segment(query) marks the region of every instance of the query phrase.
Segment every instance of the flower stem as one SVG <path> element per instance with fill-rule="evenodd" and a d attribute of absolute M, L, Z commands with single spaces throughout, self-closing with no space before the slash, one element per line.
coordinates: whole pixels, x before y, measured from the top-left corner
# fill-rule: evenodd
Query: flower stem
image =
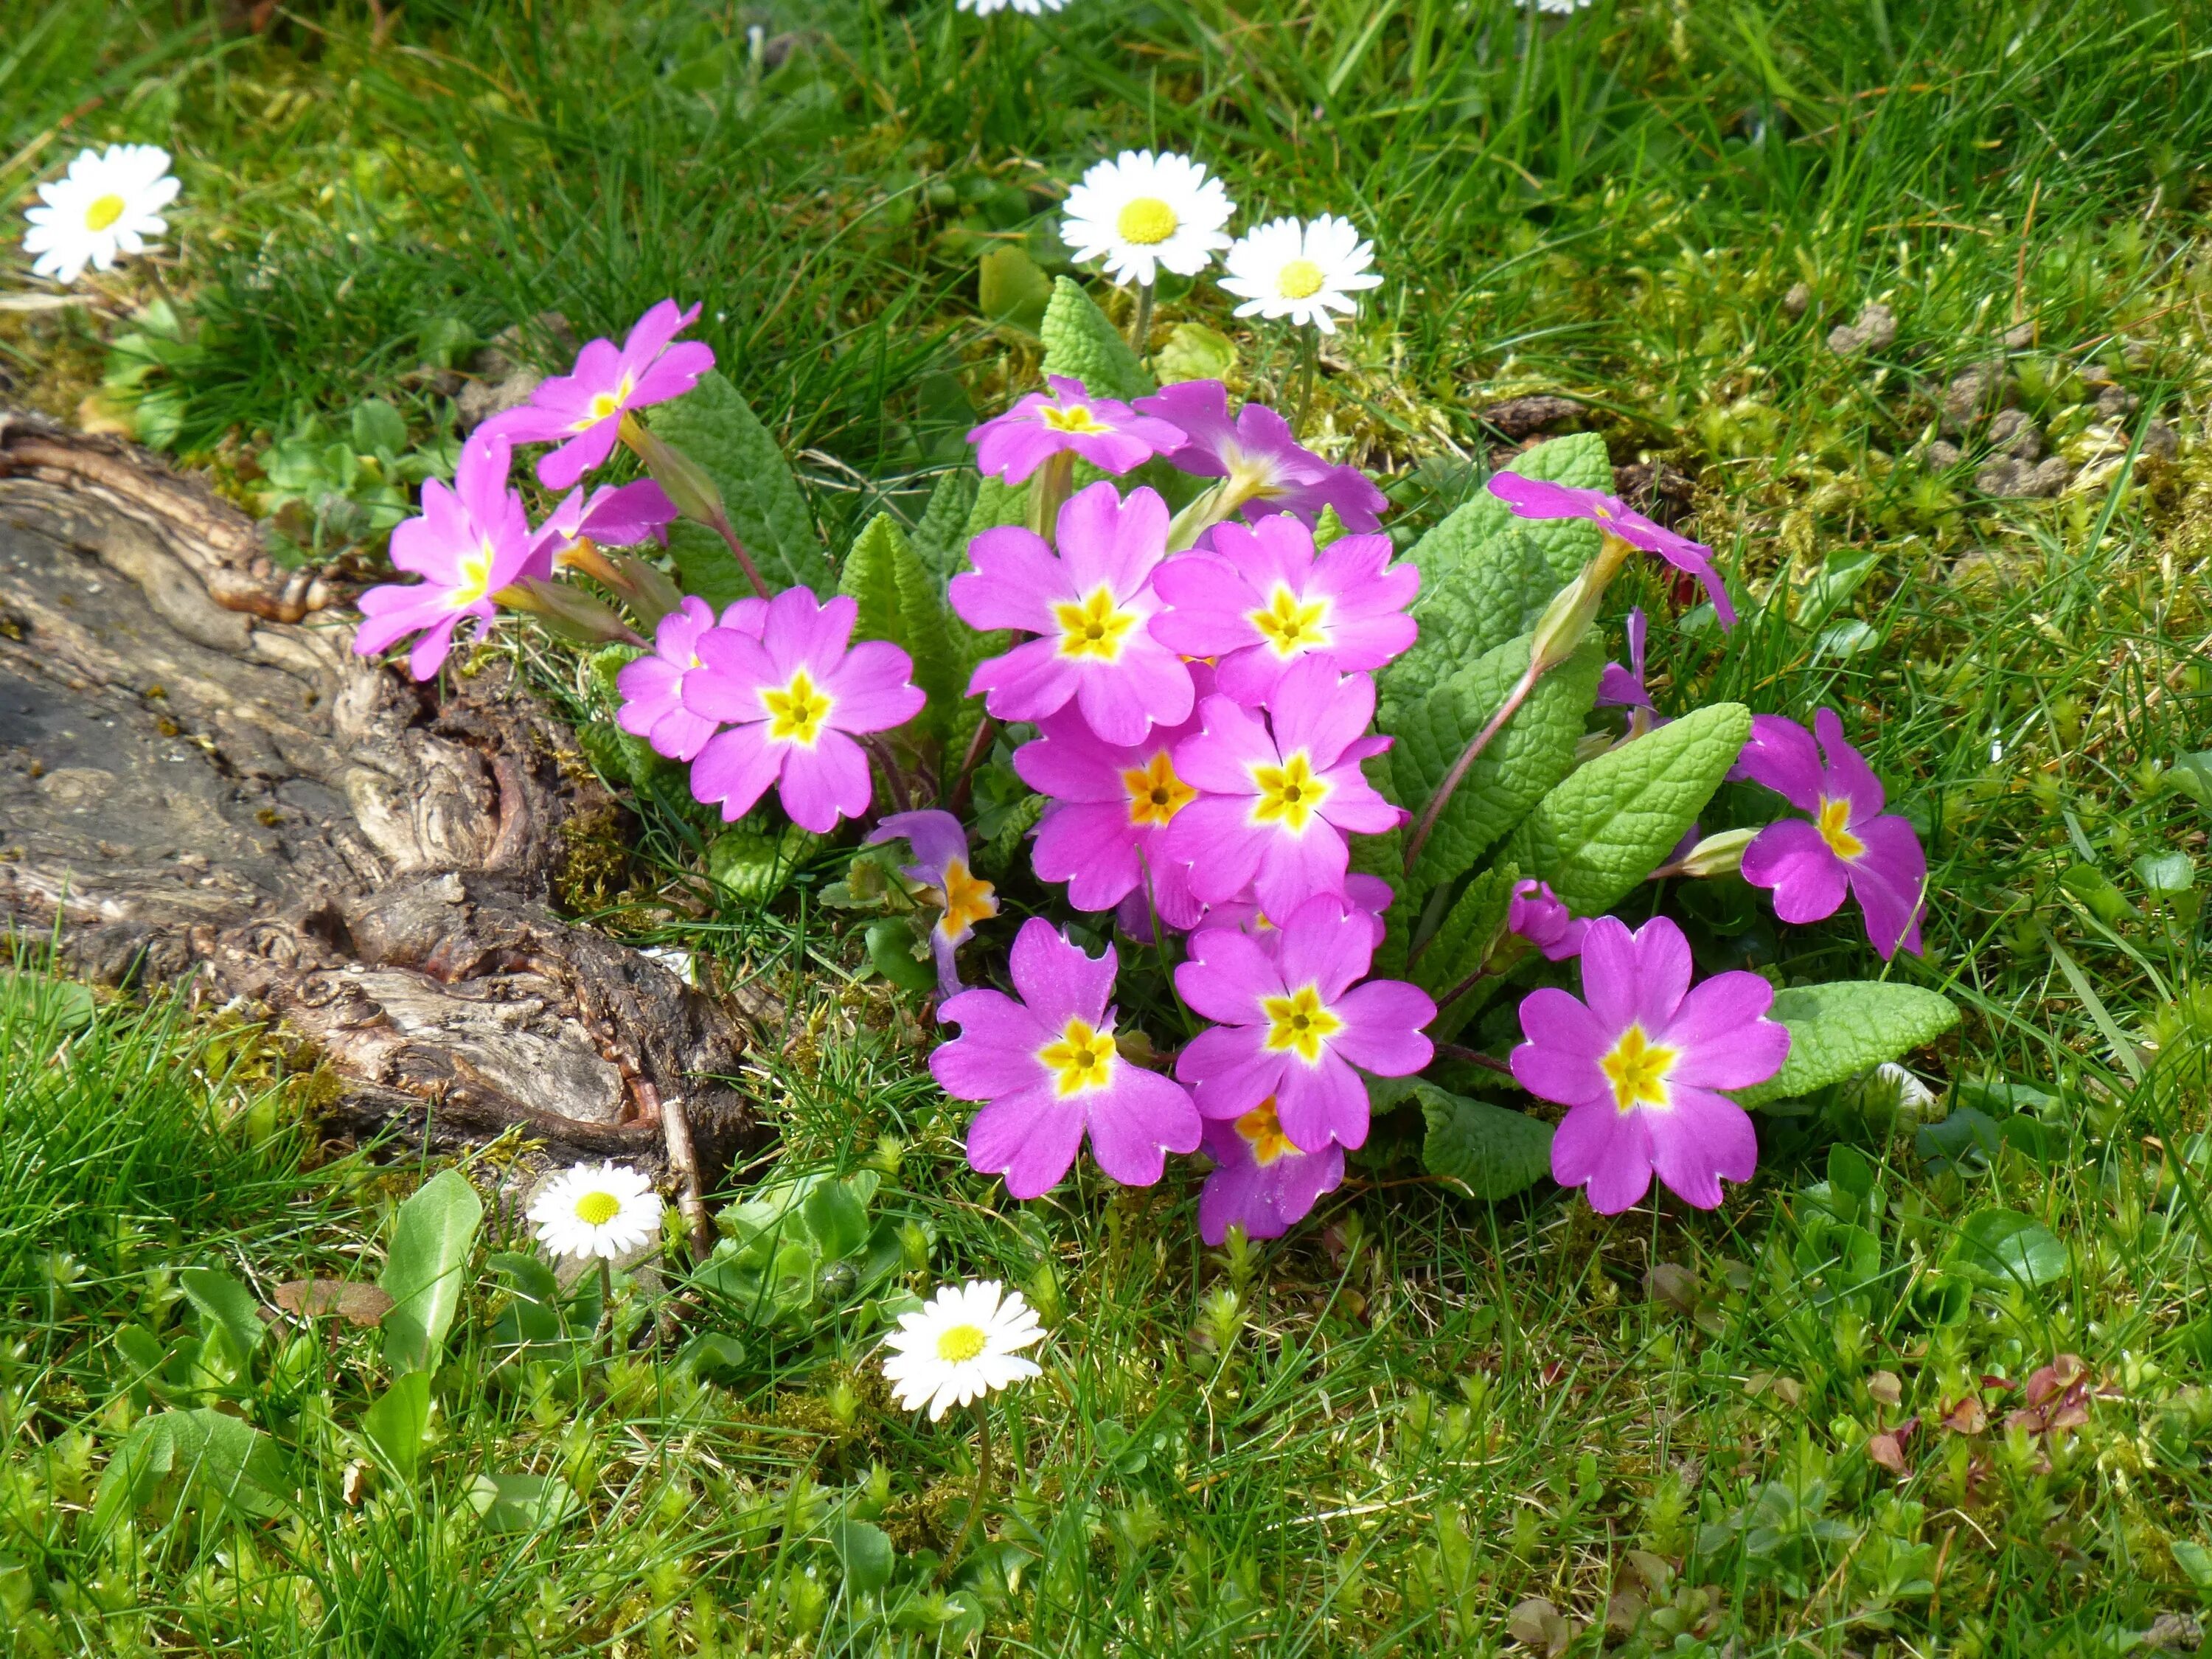
<path fill-rule="evenodd" d="M 610 1258 L 604 1255 L 598 1258 L 601 1294 L 600 1329 L 603 1334 L 602 1353 L 604 1358 L 611 1358 L 615 1345 L 614 1312 L 612 1304 L 611 1266 Z"/>
<path fill-rule="evenodd" d="M 1510 1065 L 1486 1054 L 1455 1043 L 1442 1042 L 1435 1044 L 1437 1057 L 1474 1065 L 1509 1076 L 1513 1075 Z"/>
<path fill-rule="evenodd" d="M 763 599 L 772 598 L 772 592 L 749 553 L 735 533 L 725 515 L 718 518 L 712 526 L 724 540 L 757 595 Z"/>
<path fill-rule="evenodd" d="M 911 809 L 911 802 L 905 780 L 888 744 L 879 735 L 873 733 L 857 733 L 855 738 L 883 769 L 888 787 L 898 811 L 904 812 Z"/>
<path fill-rule="evenodd" d="M 938 1573 L 940 1580 L 948 1576 L 955 1565 L 959 1561 L 970 1538 L 979 1525 L 989 1486 L 992 1446 L 988 1407 L 984 1399 L 979 1398 L 975 1403 L 978 1427 L 977 1457 L 975 1483 L 966 1518 L 950 1547 Z"/>
<path fill-rule="evenodd" d="M 987 714 L 980 722 L 969 746 L 946 801 L 946 809 L 957 816 L 963 811 L 968 803 L 972 788 L 974 774 L 999 729 L 999 723 Z"/>
<path fill-rule="evenodd" d="M 1155 307 L 1155 283 L 1147 282 L 1139 284 L 1137 303 L 1130 335 L 1130 343 L 1140 362 L 1149 356 L 1149 340 Z"/>
<path fill-rule="evenodd" d="M 1319 348 L 1317 332 L 1310 329 L 1299 331 L 1298 366 L 1296 429 L 1302 437 L 1305 435 L 1308 418 L 1315 389 Z"/>
<path fill-rule="evenodd" d="M 1543 663 L 1539 658 L 1521 678 L 1492 719 L 1464 749 L 1425 806 L 1407 845 L 1403 866 L 1410 873 L 1443 811 L 1477 760 L 1532 691 L 1540 676 Z"/>

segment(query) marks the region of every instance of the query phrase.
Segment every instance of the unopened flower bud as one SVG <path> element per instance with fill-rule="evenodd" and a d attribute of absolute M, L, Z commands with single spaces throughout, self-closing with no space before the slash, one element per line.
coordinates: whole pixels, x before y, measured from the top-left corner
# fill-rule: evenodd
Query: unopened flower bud
<path fill-rule="evenodd" d="M 623 442 L 636 454 L 684 518 L 716 530 L 726 523 L 726 512 L 717 485 L 702 465 L 630 415 L 623 416 L 619 430 Z"/>
<path fill-rule="evenodd" d="M 1744 850 L 1759 832 L 1756 829 L 1738 829 L 1704 837 L 1674 865 L 1675 873 L 1701 878 L 1735 872 L 1740 868 Z"/>
<path fill-rule="evenodd" d="M 1609 584 L 1633 549 L 1622 539 L 1607 532 L 1601 538 L 1600 553 L 1553 598 L 1536 623 L 1531 643 L 1531 676 L 1541 675 L 1571 658 L 1588 635 Z"/>
<path fill-rule="evenodd" d="M 571 585 L 527 577 L 492 596 L 500 605 L 534 615 L 553 631 L 577 642 L 588 644 L 623 643 L 641 645 L 646 643 L 612 609 Z"/>

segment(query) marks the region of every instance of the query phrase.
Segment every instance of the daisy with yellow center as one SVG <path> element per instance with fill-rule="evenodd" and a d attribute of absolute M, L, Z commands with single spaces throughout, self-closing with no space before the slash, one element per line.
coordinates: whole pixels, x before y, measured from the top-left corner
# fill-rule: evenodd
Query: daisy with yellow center
<path fill-rule="evenodd" d="M 65 283 L 76 283 L 88 264 L 102 271 L 113 270 L 119 257 L 144 253 L 149 239 L 159 237 L 168 228 L 161 211 L 178 195 L 179 181 L 169 173 L 169 153 L 154 145 L 114 145 L 100 153 L 86 149 L 74 158 L 64 179 L 39 185 L 40 204 L 27 210 L 24 251 L 34 256 L 33 273 Z"/>
<path fill-rule="evenodd" d="M 1372 272 L 1373 250 L 1348 221 L 1326 214 L 1310 222 L 1282 217 L 1255 228 L 1237 241 L 1228 252 L 1220 287 L 1243 300 L 1235 314 L 1282 319 L 1328 334 L 1335 332 L 1335 313 L 1355 314 L 1358 307 L 1351 295 L 1381 285 L 1382 278 Z"/>
<path fill-rule="evenodd" d="M 902 1408 L 928 1411 L 933 1423 L 955 1405 L 963 1406 L 1015 1382 L 1041 1375 L 1041 1367 L 1019 1352 L 1042 1340 L 1045 1332 L 1019 1291 L 1006 1291 L 1000 1281 L 983 1280 L 942 1287 L 923 1307 L 900 1316 L 897 1328 L 887 1338 L 882 1370 Z"/>
<path fill-rule="evenodd" d="M 1161 270 L 1194 276 L 1218 251 L 1231 246 L 1224 229 L 1235 208 L 1218 180 L 1210 177 L 1203 166 L 1181 155 L 1130 150 L 1092 166 L 1069 194 L 1061 233 L 1079 264 L 1101 259 L 1113 277 L 1151 288 Z"/>
<path fill-rule="evenodd" d="M 532 1200 L 527 1213 L 539 1241 L 554 1255 L 608 1261 L 633 1253 L 659 1237 L 663 1202 L 643 1175 L 629 1166 L 609 1164 L 576 1165 L 547 1181 Z"/>

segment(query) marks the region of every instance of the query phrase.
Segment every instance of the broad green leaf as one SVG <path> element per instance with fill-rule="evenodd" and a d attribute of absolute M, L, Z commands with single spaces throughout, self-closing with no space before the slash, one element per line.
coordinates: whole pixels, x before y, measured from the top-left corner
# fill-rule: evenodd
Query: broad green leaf
<path fill-rule="evenodd" d="M 477 1513 L 486 1531 L 496 1534 L 534 1533 L 556 1526 L 580 1508 L 574 1492 L 560 1476 L 486 1473 L 475 1476 L 465 1495 L 469 1506 Z"/>
<path fill-rule="evenodd" d="M 1503 501 L 1484 488 L 1420 538 L 1407 556 L 1422 570 L 1425 588 L 1443 582 L 1449 572 L 1497 538 L 1514 531 L 1529 538 L 1551 569 L 1553 589 L 1571 578 L 1597 551 L 1600 535 L 1595 525 L 1583 520 L 1520 520 Z M 1516 456 L 1504 470 L 1525 477 L 1558 483 L 1577 488 L 1613 490 L 1614 480 L 1602 439 L 1593 434 L 1580 434 L 1548 441 Z"/>
<path fill-rule="evenodd" d="M 1029 484 L 1009 485 L 994 476 L 981 478 L 963 528 L 959 547 L 949 571 L 953 574 L 969 567 L 966 556 L 968 546 L 975 538 L 992 529 L 1027 523 Z"/>
<path fill-rule="evenodd" d="M 801 585 L 826 598 L 835 581 L 805 501 L 781 448 L 736 388 L 720 371 L 708 371 L 688 394 L 653 411 L 652 430 L 705 469 L 720 492 L 732 526 L 772 590 Z M 701 525 L 682 520 L 671 528 L 670 549 L 678 565 L 680 586 L 720 608 L 752 592 L 720 537 Z"/>
<path fill-rule="evenodd" d="M 940 475 L 912 539 L 915 554 L 935 580 L 940 592 L 963 560 L 969 533 L 966 524 L 975 506 L 979 481 L 977 475 L 967 467 L 957 467 Z"/>
<path fill-rule="evenodd" d="M 925 994 L 937 988 L 937 975 L 933 965 L 915 955 L 916 934 L 905 917 L 885 917 L 871 924 L 864 935 L 872 965 L 887 980 L 902 989 Z"/>
<path fill-rule="evenodd" d="M 281 1449 L 266 1435 L 237 1418 L 210 1408 L 162 1413 L 140 1419 L 112 1457 L 96 1491 L 89 1522 L 94 1535 L 104 1536 L 116 1523 L 152 1501 L 173 1478 L 179 1501 L 196 1493 L 210 1495 L 228 1509 L 246 1516 L 265 1517 L 281 1514 L 289 1504 L 295 1486 Z"/>
<path fill-rule="evenodd" d="M 1423 1083 L 1414 1088 L 1427 1126 L 1422 1151 L 1425 1167 L 1477 1198 L 1495 1202 L 1518 1194 L 1549 1174 L 1553 1127 L 1528 1115 Z"/>
<path fill-rule="evenodd" d="M 1540 547 L 1515 522 L 1497 529 L 1455 557 L 1437 557 L 1436 568 L 1424 568 L 1422 588 L 1411 611 L 1421 629 L 1413 647 L 1383 670 L 1377 685 L 1387 718 L 1400 706 L 1417 702 L 1457 669 L 1530 630 L 1561 585 Z M 1420 546 L 1449 528 L 1478 503 L 1470 501 L 1442 523 Z"/>
<path fill-rule="evenodd" d="M 751 814 L 717 833 L 708 847 L 707 862 L 709 878 L 743 898 L 763 904 L 781 892 L 799 865 L 821 845 L 823 839 L 791 823 L 775 831 L 763 828 L 758 814 Z"/>
<path fill-rule="evenodd" d="M 267 1327 L 258 1316 L 258 1306 L 252 1294 L 231 1275 L 217 1268 L 198 1267 L 184 1268 L 179 1276 L 179 1286 L 202 1317 L 204 1329 L 220 1329 L 233 1346 L 241 1365 L 251 1358 L 265 1336 Z"/>
<path fill-rule="evenodd" d="M 702 1332 L 686 1343 L 676 1358 L 677 1369 L 708 1382 L 729 1382 L 742 1373 L 745 1351 L 738 1339 L 723 1332 Z"/>
<path fill-rule="evenodd" d="M 1468 883 L 1412 966 L 1412 981 L 1438 1002 L 1481 966 L 1492 941 L 1504 925 L 1519 872 L 1508 862 L 1479 872 Z M 1442 1006 L 1426 1030 L 1436 1042 L 1449 1042 L 1489 998 L 1468 993 Z"/>
<path fill-rule="evenodd" d="M 356 404 L 350 418 L 354 447 L 359 454 L 396 459 L 408 447 L 405 419 L 393 404 L 383 399 L 371 398 Z"/>
<path fill-rule="evenodd" d="M 1386 915 L 1386 930 L 1370 970 L 1377 977 L 1404 978 L 1409 937 L 1417 920 L 1418 896 L 1407 889 L 1403 867 L 1403 830 L 1395 828 L 1382 834 L 1351 837 L 1348 872 L 1375 876 L 1389 884 L 1395 896 Z M 1392 792 L 1388 754 L 1363 761 L 1362 769 L 1370 785 L 1388 799 Z"/>
<path fill-rule="evenodd" d="M 1769 1017 L 1788 1026 L 1791 1035 L 1790 1050 L 1781 1070 L 1767 1082 L 1733 1092 L 1735 1099 L 1747 1107 L 1800 1097 L 1898 1057 L 1931 1041 L 1958 1022 L 1958 1010 L 1945 996 L 1923 988 L 1890 981 L 1834 981 L 1779 990 Z"/>
<path fill-rule="evenodd" d="M 1009 244 L 995 247 L 981 256 L 978 275 L 978 297 L 981 313 L 992 323 L 1012 325 L 1034 335 L 1041 329 L 1053 292 L 1052 279 L 1022 247 Z"/>
<path fill-rule="evenodd" d="M 434 1370 L 460 1299 L 469 1256 L 483 1214 L 482 1202 L 465 1176 L 450 1168 L 438 1174 L 400 1206 L 380 1285 L 394 1299 L 382 1322 L 385 1358 L 396 1371 Z"/>
<path fill-rule="evenodd" d="M 1604 664 L 1601 647 L 1590 641 L 1568 661 L 1545 676 L 1468 771 L 1437 820 L 1411 875 L 1410 890 L 1421 892 L 1459 876 L 1569 774 Z M 1390 757 L 1397 799 L 1418 820 L 1469 742 L 1481 732 L 1527 670 L 1531 636 L 1523 635 L 1492 650 L 1454 673 L 1419 703 L 1398 706 L 1389 729 L 1395 740 Z"/>
<path fill-rule="evenodd" d="M 840 592 L 854 598 L 860 607 L 853 638 L 888 641 L 905 651 L 912 663 L 913 679 L 930 700 L 915 724 L 939 735 L 966 684 L 950 631 L 951 617 L 940 590 L 914 551 L 903 532 L 888 514 L 878 514 L 861 532 L 847 556 L 840 578 Z"/>
<path fill-rule="evenodd" d="M 1092 395 L 1126 400 L 1150 394 L 1156 388 L 1131 347 L 1078 283 L 1063 276 L 1056 280 L 1040 331 L 1045 346 L 1043 373 L 1079 379 Z"/>
<path fill-rule="evenodd" d="M 843 1182 L 823 1182 L 808 1194 L 801 1208 L 807 1228 L 825 1259 L 836 1261 L 857 1254 L 866 1242 L 868 1231 L 866 1205 Z"/>
<path fill-rule="evenodd" d="M 91 1025 L 98 1010 L 93 993 L 82 984 L 27 969 L 0 967 L 0 1010 L 14 1005 L 13 1016 L 26 1025 L 49 1019 L 61 1031 L 77 1031 Z"/>
<path fill-rule="evenodd" d="M 1993 1287 L 2040 1287 L 2066 1276 L 2070 1262 L 2065 1245 L 2032 1217 L 2007 1208 L 1984 1208 L 1965 1217 L 1946 1263 L 1947 1267 Z"/>
<path fill-rule="evenodd" d="M 1313 538 L 1316 549 L 1325 548 L 1349 533 L 1348 528 L 1333 504 L 1326 504 L 1323 507 L 1316 525 Z"/>
<path fill-rule="evenodd" d="M 382 1462 L 404 1483 L 413 1483 L 429 1425 L 431 1373 L 417 1370 L 400 1376 L 364 1412 L 361 1425 L 363 1437 Z"/>
<path fill-rule="evenodd" d="M 1163 386 L 1192 380 L 1229 380 L 1238 361 L 1236 343 L 1226 336 L 1196 322 L 1183 322 L 1170 329 L 1169 340 L 1152 356 L 1152 362 Z M 1316 542 L 1326 544 L 1316 533 Z"/>
<path fill-rule="evenodd" d="M 1603 913 L 1642 883 L 1687 831 L 1739 755 L 1750 731 L 1750 712 L 1739 703 L 1711 705 L 1600 756 L 1569 775 L 1530 811 L 1508 844 L 1506 854 L 1526 874 L 1546 881 L 1575 915 L 1591 917 Z"/>
<path fill-rule="evenodd" d="M 491 1337 L 494 1347 L 502 1349 L 560 1344 L 567 1336 L 560 1310 L 560 1295 L 556 1278 L 544 1261 L 535 1255 L 502 1251 L 487 1257 L 486 1267 L 508 1281 L 513 1293 L 494 1323 Z"/>
<path fill-rule="evenodd" d="M 895 1565 L 894 1549 L 887 1534 L 870 1522 L 844 1519 L 831 1527 L 831 1544 L 843 1568 L 848 1589 L 860 1594 L 873 1594 L 881 1591 L 890 1581 Z"/>

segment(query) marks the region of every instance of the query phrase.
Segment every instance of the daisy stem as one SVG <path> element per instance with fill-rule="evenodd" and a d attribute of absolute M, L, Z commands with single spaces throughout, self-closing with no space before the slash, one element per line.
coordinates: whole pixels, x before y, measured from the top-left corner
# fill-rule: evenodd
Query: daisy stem
<path fill-rule="evenodd" d="M 604 1358 L 611 1358 L 614 1350 L 615 1329 L 612 1301 L 611 1266 L 610 1258 L 601 1255 L 599 1260 L 601 1304 L 600 1313 L 600 1328 L 603 1334 L 602 1352 Z"/>
<path fill-rule="evenodd" d="M 960 1560 L 970 1538 L 978 1527 L 988 1492 L 991 1468 L 992 1444 L 988 1407 L 984 1399 L 979 1398 L 975 1404 L 978 1425 L 976 1480 L 969 1510 L 962 1528 L 951 1544 L 939 1572 L 940 1579 L 949 1575 L 953 1566 Z"/>
<path fill-rule="evenodd" d="M 1315 387 L 1319 349 L 1317 332 L 1309 329 L 1299 331 L 1297 413 L 1296 428 L 1301 437 L 1304 434 Z"/>
<path fill-rule="evenodd" d="M 1477 760 L 1533 690 L 1545 665 L 1540 657 L 1521 678 L 1492 719 L 1464 749 L 1425 806 L 1407 843 L 1403 866 L 1411 873 L 1442 812 Z"/>
<path fill-rule="evenodd" d="M 1140 362 L 1149 356 L 1149 341 L 1154 312 L 1156 289 L 1154 283 L 1148 282 L 1139 284 L 1136 310 L 1130 334 L 1130 343 Z"/>

